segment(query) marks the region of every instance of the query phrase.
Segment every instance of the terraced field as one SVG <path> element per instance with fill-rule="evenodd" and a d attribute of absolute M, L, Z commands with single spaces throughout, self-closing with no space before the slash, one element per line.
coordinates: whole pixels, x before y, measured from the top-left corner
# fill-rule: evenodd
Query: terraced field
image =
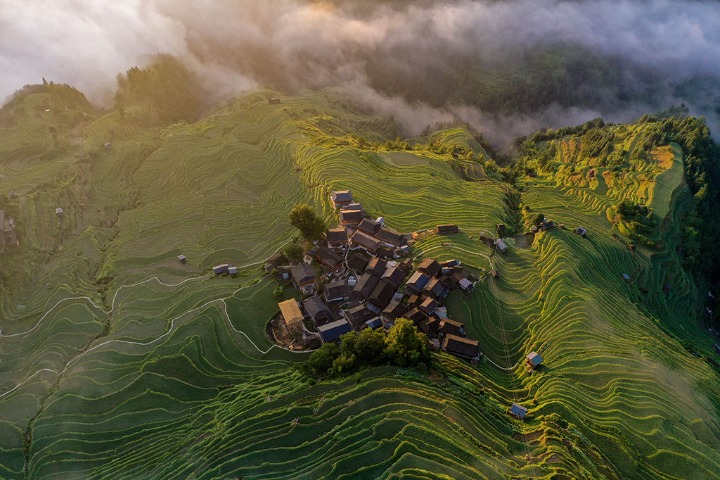
<path fill-rule="evenodd" d="M 0 150 L 2 193 L 18 192 L 7 208 L 15 208 L 21 246 L 3 253 L 3 313 L 0 324 L 0 478 L 688 478 L 719 478 L 720 462 L 720 384 L 717 370 L 684 350 L 686 342 L 710 356 L 710 340 L 694 319 L 701 305 L 697 287 L 680 266 L 677 219 L 689 200 L 682 179 L 681 151 L 673 144 L 671 157 L 644 169 L 597 172 L 594 181 L 576 173 L 521 179 L 523 205 L 569 227 L 537 234 L 529 247 L 517 241 L 504 256 L 495 253 L 477 238 L 500 223 L 514 224 L 513 187 L 486 176 L 480 159 L 460 166 L 450 154 L 457 145 L 480 157 L 487 154 L 468 133 L 456 128 L 436 134 L 434 149 L 421 142 L 409 150 L 389 151 L 382 144 L 396 137 L 392 122 L 355 111 L 345 97 L 333 92 L 310 93 L 269 105 L 270 92 L 255 92 L 229 102 L 197 122 L 141 131 L 126 124 L 118 113 L 87 110 L 78 124 L 42 123 L 31 108 L 50 102 L 55 111 L 77 106 L 35 93 L 13 108 L 19 124 L 56 138 L 62 149 L 46 142 L 23 150 L 5 132 Z M 305 356 L 276 348 L 265 335 L 265 322 L 276 313 L 275 283 L 261 271 L 261 262 L 295 236 L 287 216 L 294 203 L 308 202 L 334 223 L 328 192 L 348 187 L 365 208 L 402 232 L 434 227 L 438 223 L 458 223 L 460 235 L 427 237 L 414 245 L 414 255 L 459 259 L 481 278 L 470 296 L 454 292 L 447 301 L 450 316 L 466 323 L 468 336 L 479 339 L 485 358 L 476 366 L 437 352 L 429 370 L 377 367 L 348 377 L 316 382 L 295 368 Z M 628 251 L 622 238 L 614 240 L 606 210 L 622 198 L 651 198 L 654 211 L 664 214 L 660 249 Z M 241 266 L 239 278 L 213 278 L 208 268 L 219 261 Z M 533 349 L 544 355 L 546 367 L 528 373 L 523 356 Z M 506 411 L 513 400 L 530 408 L 525 423 L 512 418 Z M 590 230 L 586 240 L 571 232 L 579 224 Z M 568 163 L 574 149 L 566 148 L 555 161 Z M 53 214 L 56 205 L 66 209 L 62 221 Z M 181 252 L 189 258 L 186 266 L 174 259 Z M 632 134 L 622 140 L 631 150 Z"/>

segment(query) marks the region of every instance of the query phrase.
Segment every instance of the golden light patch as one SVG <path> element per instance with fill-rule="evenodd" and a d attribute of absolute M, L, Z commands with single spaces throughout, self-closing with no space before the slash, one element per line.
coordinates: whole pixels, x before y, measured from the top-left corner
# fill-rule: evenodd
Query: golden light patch
<path fill-rule="evenodd" d="M 651 153 L 658 161 L 659 166 L 665 170 L 669 169 L 673 166 L 674 156 L 673 152 L 670 146 L 666 145 L 667 146 L 656 147 Z"/>

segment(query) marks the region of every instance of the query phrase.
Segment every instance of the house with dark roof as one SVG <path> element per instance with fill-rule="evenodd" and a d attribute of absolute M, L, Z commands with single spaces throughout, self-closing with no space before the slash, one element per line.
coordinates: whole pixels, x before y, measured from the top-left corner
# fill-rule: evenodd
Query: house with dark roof
<path fill-rule="evenodd" d="M 349 299 L 351 294 L 351 290 L 349 286 L 342 280 L 335 280 L 331 282 L 324 285 L 323 290 L 323 296 L 326 302 L 344 301 Z"/>
<path fill-rule="evenodd" d="M 343 259 L 336 253 L 328 248 L 324 246 L 320 246 L 315 254 L 315 257 L 319 263 L 326 267 L 332 271 L 338 271 L 343 267 L 342 263 Z"/>
<path fill-rule="evenodd" d="M 307 291 L 314 289 L 314 285 L 316 277 L 316 271 L 309 265 L 304 263 L 291 267 L 290 271 L 293 284 L 298 290 Z"/>
<path fill-rule="evenodd" d="M 365 218 L 358 224 L 357 229 L 371 236 L 375 236 L 381 229 L 382 225 L 376 221 Z"/>
<path fill-rule="evenodd" d="M 587 233 L 587 229 L 583 227 L 577 227 L 574 232 L 584 238 L 586 237 Z"/>
<path fill-rule="evenodd" d="M 397 265 L 396 266 L 387 268 L 383 274 L 382 273 L 381 279 L 389 282 L 396 288 L 401 284 L 405 277 L 405 271 Z"/>
<path fill-rule="evenodd" d="M 384 309 L 388 305 L 392 299 L 396 289 L 391 283 L 384 281 L 379 281 L 375 288 L 373 290 L 368 299 L 368 302 L 376 306 L 380 309 Z"/>
<path fill-rule="evenodd" d="M 437 301 L 431 297 L 428 297 L 417 307 L 427 315 L 431 315 L 439 305 Z"/>
<path fill-rule="evenodd" d="M 445 318 L 440 320 L 438 327 L 438 333 L 457 335 L 455 336 L 465 336 L 464 323 L 450 319 L 451 318 Z"/>
<path fill-rule="evenodd" d="M 317 326 L 333 320 L 332 314 L 325 304 L 323 302 L 319 296 L 314 295 L 302 301 L 306 312 L 315 323 Z"/>
<path fill-rule="evenodd" d="M 442 280 L 436 277 L 432 277 L 429 281 L 424 288 L 422 292 L 433 298 L 439 300 L 446 298 L 449 293 L 449 289 Z"/>
<path fill-rule="evenodd" d="M 361 252 L 353 252 L 348 258 L 347 265 L 348 263 L 349 268 L 357 272 L 364 272 L 366 266 L 370 260 L 369 256 Z"/>
<path fill-rule="evenodd" d="M 374 236 L 385 245 L 393 247 L 400 247 L 406 244 L 404 236 L 394 230 L 388 228 L 383 226 Z"/>
<path fill-rule="evenodd" d="M 516 403 L 512 403 L 511 407 L 510 408 L 510 413 L 520 419 L 523 420 L 527 414 L 528 409 L 525 407 Z"/>
<path fill-rule="evenodd" d="M 413 294 L 409 296 L 408 295 L 407 302 L 408 306 L 413 307 L 418 306 L 424 298 L 419 296 L 418 294 Z"/>
<path fill-rule="evenodd" d="M 348 243 L 348 235 L 347 231 L 343 226 L 338 228 L 328 229 L 325 234 L 325 237 L 327 245 L 330 248 L 338 250 L 344 248 Z"/>
<path fill-rule="evenodd" d="M 265 266 L 265 271 L 270 272 L 276 268 L 282 265 L 287 265 L 289 261 L 285 254 L 281 252 L 277 252 L 267 259 Z"/>
<path fill-rule="evenodd" d="M 418 270 L 425 273 L 431 277 L 434 277 L 441 273 L 441 267 L 439 263 L 435 260 L 431 258 L 425 258 L 419 265 L 417 269 Z"/>
<path fill-rule="evenodd" d="M 527 362 L 526 362 L 529 367 L 534 369 L 541 365 L 542 361 L 543 363 L 543 358 L 536 352 L 531 352 L 526 356 Z"/>
<path fill-rule="evenodd" d="M 389 320 L 394 320 L 406 314 L 408 309 L 400 300 L 392 300 L 384 309 L 381 314 L 385 318 Z"/>
<path fill-rule="evenodd" d="M 380 245 L 379 241 L 373 237 L 359 230 L 351 236 L 350 241 L 351 245 L 362 248 L 372 253 L 377 252 Z"/>
<path fill-rule="evenodd" d="M 351 331 L 351 327 L 345 319 L 339 319 L 341 320 L 334 321 L 318 327 L 318 331 L 322 340 L 324 343 L 336 341 L 340 338 L 340 336 Z"/>
<path fill-rule="evenodd" d="M 342 226 L 357 226 L 364 218 L 362 210 L 341 210 L 339 216 L 339 224 Z"/>
<path fill-rule="evenodd" d="M 406 290 L 409 290 L 409 295 L 415 294 L 419 294 L 429 281 L 430 277 L 426 274 L 419 271 L 417 271 L 412 274 L 406 285 Z"/>
<path fill-rule="evenodd" d="M 441 347 L 442 350 L 453 355 L 469 359 L 475 358 L 480 356 L 479 341 L 465 338 L 450 334 L 449 334 L 444 337 Z"/>
<path fill-rule="evenodd" d="M 507 251 L 508 247 L 506 243 L 503 239 L 499 238 L 494 241 L 494 244 L 497 251 L 501 253 L 505 253 Z"/>
<path fill-rule="evenodd" d="M 358 329 L 368 320 L 376 316 L 373 312 L 372 312 L 364 305 L 359 305 L 348 310 L 344 310 L 343 314 L 348 323 L 352 326 L 353 329 Z"/>
<path fill-rule="evenodd" d="M 404 317 L 409 319 L 413 321 L 415 324 L 419 323 L 420 321 L 427 318 L 427 315 L 423 312 L 417 308 L 413 308 L 407 312 L 404 316 Z"/>
<path fill-rule="evenodd" d="M 434 335 L 438 333 L 441 320 L 441 319 L 434 315 L 429 317 L 428 322 L 428 326 L 430 333 Z"/>
<path fill-rule="evenodd" d="M 211 267 L 213 268 L 213 272 L 216 276 L 219 275 L 227 274 L 229 266 L 229 264 L 222 264 Z"/>
<path fill-rule="evenodd" d="M 375 317 L 365 322 L 365 327 L 360 326 L 362 327 L 360 328 L 367 328 L 376 329 L 382 327 L 383 325 L 382 321 L 380 317 Z"/>
<path fill-rule="evenodd" d="M 455 259 L 451 259 L 449 260 L 438 262 L 442 269 L 443 268 L 452 268 L 461 265 L 459 261 Z"/>
<path fill-rule="evenodd" d="M 352 297 L 361 300 L 367 300 L 379 282 L 379 278 L 369 273 L 364 273 L 359 279 L 352 292 Z"/>
<path fill-rule="evenodd" d="M 437 225 L 436 232 L 438 234 L 455 234 L 459 233 L 459 229 L 457 225 L 451 224 L 440 224 L 442 225 Z"/>
<path fill-rule="evenodd" d="M 375 257 L 373 257 L 368 263 L 365 268 L 365 273 L 370 273 L 378 277 L 380 277 L 385 273 L 387 264 L 386 260 Z"/>
<path fill-rule="evenodd" d="M 341 208 L 354 202 L 353 201 L 352 195 L 350 190 L 331 191 L 330 199 L 336 209 Z"/>
<path fill-rule="evenodd" d="M 359 203 L 351 203 L 344 207 L 345 210 L 355 210 L 362 211 L 362 205 Z"/>

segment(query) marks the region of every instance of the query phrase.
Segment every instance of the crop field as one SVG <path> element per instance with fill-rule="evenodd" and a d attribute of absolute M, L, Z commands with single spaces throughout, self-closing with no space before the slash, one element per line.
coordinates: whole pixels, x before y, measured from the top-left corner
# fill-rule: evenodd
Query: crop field
<path fill-rule="evenodd" d="M 691 314 L 700 310 L 698 289 L 680 264 L 677 220 L 690 198 L 683 183 L 682 150 L 674 144 L 641 169 L 595 167 L 595 179 L 588 179 L 589 163 L 561 169 L 557 175 L 521 179 L 521 204 L 567 226 L 509 242 L 509 250 L 500 256 L 477 238 L 501 223 L 516 224 L 511 185 L 484 175 L 483 164 L 468 160 L 464 167 L 420 142 L 401 152 L 378 146 L 397 137 L 389 119 L 358 113 L 342 94 L 326 91 L 285 98 L 270 105 L 263 90 L 236 98 L 197 121 L 143 130 L 124 123 L 118 112 L 103 112 L 45 93 L 31 94 L 8 110 L 13 121 L 0 127 L 0 186 L 18 226 L 19 245 L 0 254 L 3 267 L 0 327 L 0 479 L 125 478 L 130 479 L 333 478 L 688 478 L 720 478 L 720 384 L 717 371 L 683 347 L 688 343 L 704 355 L 712 355 L 710 340 Z M 454 236 L 431 235 L 412 246 L 415 258 L 457 259 L 480 278 L 471 294 L 453 291 L 447 302 L 449 316 L 465 323 L 468 337 L 478 339 L 485 357 L 476 365 L 434 352 L 430 369 L 370 368 L 346 377 L 315 381 L 296 368 L 307 356 L 275 347 L 265 333 L 266 322 L 277 312 L 276 282 L 262 271 L 264 260 L 296 236 L 287 216 L 294 203 L 309 202 L 333 227 L 338 220 L 327 195 L 334 189 L 349 189 L 367 211 L 403 233 L 455 222 L 462 231 Z M 606 209 L 623 198 L 646 198 L 663 219 L 659 247 L 628 250 L 624 237 L 614 238 Z M 450 153 L 457 145 L 481 157 L 487 155 L 467 131 L 453 128 L 435 133 L 432 141 Z M 553 163 L 571 164 L 580 146 L 564 139 Z M 227 262 L 241 267 L 237 278 L 214 278 L 210 266 Z M 529 372 L 524 356 L 533 349 L 545 357 L 545 367 Z M 627 128 L 618 141 L 629 152 L 640 129 Z M 507 415 L 512 401 L 529 408 L 524 422 Z M 576 225 L 588 228 L 588 239 L 572 233 Z M 186 254 L 187 265 L 174 258 Z"/>

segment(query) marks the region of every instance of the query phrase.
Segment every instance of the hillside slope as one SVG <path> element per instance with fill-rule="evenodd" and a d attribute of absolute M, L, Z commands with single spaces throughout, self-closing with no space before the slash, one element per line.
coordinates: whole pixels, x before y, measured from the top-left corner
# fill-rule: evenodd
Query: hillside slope
<path fill-rule="evenodd" d="M 528 154 L 528 173 L 514 186 L 503 182 L 483 148 L 462 128 L 452 128 L 400 148 L 392 121 L 357 110 L 344 95 L 327 90 L 268 103 L 271 92 L 259 91 L 234 99 L 195 122 L 142 128 L 117 112 L 87 111 L 71 129 L 60 118 L 47 125 L 31 109 L 49 93 L 33 92 L 19 100 L 15 120 L 63 137 L 21 153 L 7 129 L 1 133 L 2 190 L 16 216 L 20 246 L 3 252 L 3 312 L 0 329 L 0 477 L 13 478 L 683 478 L 718 478 L 720 463 L 720 383 L 717 370 L 687 350 L 713 356 L 710 339 L 696 321 L 702 300 L 678 253 L 680 219 L 690 199 L 681 174 L 683 149 L 673 143 L 638 157 L 632 154 L 646 125 L 606 126 L 628 155 L 617 157 L 616 171 L 598 161 L 612 154 L 585 155 L 572 134 L 541 142 Z M 497 268 L 499 279 L 486 278 L 470 296 L 453 293 L 447 304 L 451 316 L 467 323 L 468 335 L 479 339 L 485 358 L 477 367 L 438 353 L 429 372 L 381 367 L 343 378 L 315 383 L 294 368 L 304 356 L 274 347 L 265 335 L 265 322 L 277 311 L 274 282 L 259 268 L 263 261 L 295 236 L 287 214 L 298 201 L 312 204 L 329 222 L 336 222 L 327 193 L 348 187 L 368 211 L 404 232 L 455 222 L 463 231 L 452 237 L 431 236 L 415 244 L 414 252 L 441 259 L 456 258 L 479 271 Z M 614 209 L 621 200 L 648 202 L 661 221 L 632 254 Z M 503 222 L 521 233 L 523 220 L 538 212 L 569 227 L 512 239 L 507 255 L 494 254 L 477 236 Z M 225 260 L 241 266 L 239 278 L 211 278 L 209 267 Z M 530 374 L 523 365 L 525 353 L 537 349 L 546 359 L 547 368 Z M 513 400 L 531 410 L 524 423 L 506 415 Z M 590 231 L 586 240 L 571 231 L 581 225 Z M 53 108 L 71 111 L 75 106 L 60 100 Z M 174 258 L 185 253 L 187 266 Z"/>

